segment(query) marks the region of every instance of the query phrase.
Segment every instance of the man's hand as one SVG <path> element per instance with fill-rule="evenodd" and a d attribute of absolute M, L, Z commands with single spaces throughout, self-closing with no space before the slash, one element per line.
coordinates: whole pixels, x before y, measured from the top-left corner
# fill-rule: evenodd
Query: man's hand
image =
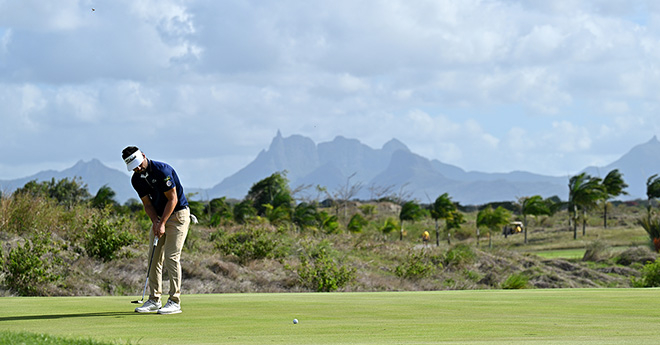
<path fill-rule="evenodd" d="M 165 223 L 161 222 L 161 220 L 156 221 L 158 222 L 153 223 L 152 230 L 153 233 L 155 237 L 159 238 L 166 233 L 165 232 Z"/>

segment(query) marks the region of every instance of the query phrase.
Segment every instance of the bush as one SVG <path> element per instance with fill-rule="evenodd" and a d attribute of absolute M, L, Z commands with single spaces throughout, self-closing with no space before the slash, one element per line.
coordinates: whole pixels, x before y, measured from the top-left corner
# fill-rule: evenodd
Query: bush
<path fill-rule="evenodd" d="M 519 273 L 512 274 L 502 283 L 501 288 L 504 289 L 526 289 L 529 285 L 529 278 L 525 274 Z"/>
<path fill-rule="evenodd" d="M 99 214 L 95 214 L 91 220 L 91 225 L 84 237 L 84 244 L 85 250 L 88 256 L 97 258 L 106 262 L 115 259 L 120 251 L 123 247 L 137 242 L 137 237 L 127 230 L 128 219 L 124 217 L 120 217 L 109 220 L 107 208 Z"/>
<path fill-rule="evenodd" d="M 471 247 L 465 244 L 458 244 L 447 251 L 445 258 L 445 266 L 455 266 L 459 267 L 474 262 L 477 256 L 474 252 Z"/>
<path fill-rule="evenodd" d="M 638 219 L 637 223 L 638 223 L 647 233 L 654 246 L 655 251 L 658 252 L 660 251 L 660 218 L 656 217 L 652 217 L 649 215 Z"/>
<path fill-rule="evenodd" d="M 33 197 L 29 195 L 22 194 L 18 194 L 7 200 L 3 200 L 3 205 L 2 220 L 3 230 L 19 234 L 29 234 L 38 230 L 42 230 L 53 223 L 55 218 L 54 212 L 56 208 L 50 200 L 43 197 Z"/>
<path fill-rule="evenodd" d="M 395 268 L 395 275 L 401 278 L 417 280 L 430 276 L 435 272 L 436 268 L 430 261 L 427 255 L 423 252 L 412 252 L 407 255 L 407 259 Z"/>
<path fill-rule="evenodd" d="M 33 197 L 46 197 L 54 200 L 60 205 L 71 207 L 84 201 L 90 197 L 86 184 L 76 178 L 69 180 L 69 178 L 64 178 L 58 181 L 53 178 L 49 181 L 37 182 L 37 180 L 30 181 L 22 187 L 17 189 L 14 193 L 16 195 L 25 195 Z"/>
<path fill-rule="evenodd" d="M 582 259 L 584 261 L 588 261 L 597 262 L 608 259 L 608 249 L 607 243 L 597 240 L 592 242 L 587 245 L 585 253 Z"/>
<path fill-rule="evenodd" d="M 25 242 L 9 250 L 6 260 L 4 260 L 4 266 L 7 273 L 5 277 L 5 283 L 7 287 L 22 296 L 38 296 L 47 294 L 47 283 L 54 282 L 62 278 L 57 270 L 62 267 L 63 261 L 57 254 L 61 251 L 56 244 L 52 241 L 49 234 L 41 232 L 33 235 L 31 240 Z"/>
<path fill-rule="evenodd" d="M 647 263 L 642 269 L 641 279 L 632 278 L 632 285 L 635 287 L 660 287 L 660 259 L 656 260 L 657 261 Z"/>
<path fill-rule="evenodd" d="M 276 258 L 283 257 L 284 253 L 284 248 L 282 248 L 277 240 L 263 230 L 255 230 L 253 231 L 242 231 L 227 235 L 220 231 L 215 232 L 212 236 L 212 239 L 215 240 L 215 247 L 225 255 L 232 255 L 236 257 L 241 264 L 245 264 L 250 261 L 268 258 Z"/>
<path fill-rule="evenodd" d="M 349 283 L 355 279 L 356 273 L 354 268 L 349 268 L 343 265 L 339 265 L 331 258 L 327 255 L 325 250 L 320 250 L 316 256 L 312 258 L 311 263 L 304 255 L 301 259 L 301 264 L 297 270 L 299 277 L 299 283 L 308 288 L 320 292 L 332 292 L 344 287 Z"/>
<path fill-rule="evenodd" d="M 347 228 L 350 232 L 354 233 L 358 233 L 362 231 L 363 227 L 367 225 L 368 221 L 358 213 L 355 213 L 351 218 L 347 226 Z"/>

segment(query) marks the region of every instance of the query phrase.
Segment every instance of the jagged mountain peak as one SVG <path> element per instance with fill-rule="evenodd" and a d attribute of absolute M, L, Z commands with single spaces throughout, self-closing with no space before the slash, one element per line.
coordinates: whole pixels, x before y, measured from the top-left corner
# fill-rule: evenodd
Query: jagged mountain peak
<path fill-rule="evenodd" d="M 412 193 L 413 198 L 426 201 L 446 192 L 457 202 L 476 205 L 488 202 L 514 200 L 521 196 L 540 195 L 544 197 L 557 196 L 566 199 L 568 176 L 546 176 L 518 171 L 510 173 L 495 173 L 467 172 L 460 168 L 435 160 L 431 161 L 410 151 L 405 144 L 396 139 L 389 140 L 381 149 L 374 149 L 357 140 L 338 136 L 331 141 L 315 144 L 310 138 L 299 135 L 284 137 L 279 130 L 267 150 L 262 150 L 255 160 L 211 189 L 203 190 L 189 186 L 188 190 L 210 199 L 218 197 L 243 198 L 253 184 L 277 171 L 287 170 L 291 186 L 295 188 L 301 185 L 322 185 L 330 190 L 346 184 L 349 179 L 353 183 L 362 183 L 365 194 L 369 188 L 393 186 L 394 190 L 404 190 Z M 130 178 L 125 171 L 108 168 L 95 158 L 88 161 L 80 160 L 72 167 L 63 171 L 44 171 L 34 176 L 8 181 L 0 181 L 0 190 L 11 192 L 32 179 L 45 180 L 56 178 L 79 176 L 90 186 L 89 190 L 93 195 L 102 185 L 107 185 L 117 192 L 117 199 L 121 202 L 137 196 L 130 186 Z M 608 166 L 596 168 L 595 172 L 605 174 L 615 168 L 620 170 L 629 186 L 627 199 L 644 198 L 646 178 L 653 174 L 660 173 L 660 141 L 654 136 L 649 141 L 635 146 L 618 160 Z M 359 199 L 370 195 L 358 195 Z"/>

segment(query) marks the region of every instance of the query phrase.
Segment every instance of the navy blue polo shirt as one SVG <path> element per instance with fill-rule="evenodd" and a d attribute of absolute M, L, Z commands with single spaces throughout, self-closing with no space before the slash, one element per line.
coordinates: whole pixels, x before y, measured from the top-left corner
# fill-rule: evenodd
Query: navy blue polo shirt
<path fill-rule="evenodd" d="M 188 202 L 185 196 L 183 188 L 175 171 L 171 166 L 165 163 L 149 160 L 147 169 L 144 174 L 137 173 L 133 173 L 131 180 L 132 186 L 137 192 L 140 198 L 148 195 L 158 215 L 162 217 L 167 201 L 165 193 L 175 187 L 178 200 L 174 210 L 176 212 L 188 206 Z"/>

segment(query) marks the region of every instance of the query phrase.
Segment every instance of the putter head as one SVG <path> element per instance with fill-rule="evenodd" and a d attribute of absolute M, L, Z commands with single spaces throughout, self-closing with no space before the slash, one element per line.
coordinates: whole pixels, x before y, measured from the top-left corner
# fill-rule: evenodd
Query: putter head
<path fill-rule="evenodd" d="M 131 301 L 131 303 L 136 304 L 142 304 L 143 302 L 144 301 L 134 300 L 136 301 Z"/>

